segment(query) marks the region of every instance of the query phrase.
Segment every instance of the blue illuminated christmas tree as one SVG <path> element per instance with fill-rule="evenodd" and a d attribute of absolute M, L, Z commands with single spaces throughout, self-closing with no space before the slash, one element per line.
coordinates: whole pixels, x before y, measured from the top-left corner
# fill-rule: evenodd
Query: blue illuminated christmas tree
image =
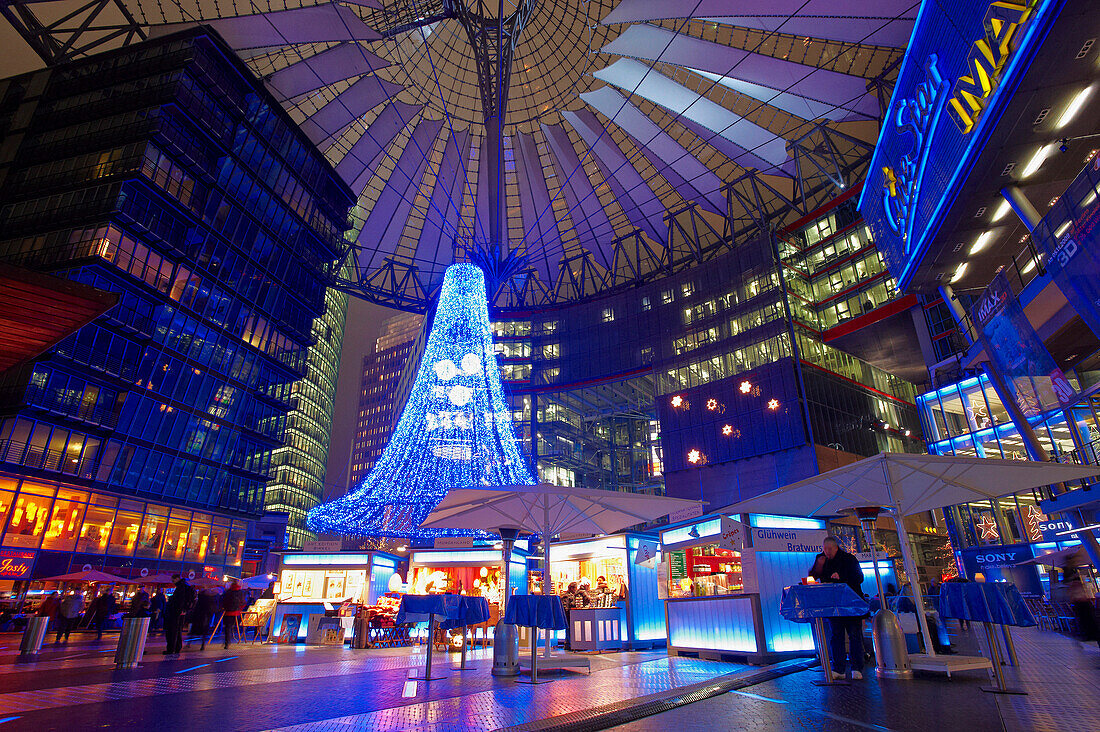
<path fill-rule="evenodd" d="M 454 264 L 446 270 L 435 318 L 410 396 L 389 444 L 362 484 L 340 499 L 316 507 L 308 513 L 308 525 L 316 532 L 361 536 L 419 538 L 475 532 L 419 529 L 420 523 L 451 489 L 493 485 L 530 484 L 534 482 L 517 445 L 509 409 L 503 395 L 490 330 L 484 274 L 473 264 Z"/>

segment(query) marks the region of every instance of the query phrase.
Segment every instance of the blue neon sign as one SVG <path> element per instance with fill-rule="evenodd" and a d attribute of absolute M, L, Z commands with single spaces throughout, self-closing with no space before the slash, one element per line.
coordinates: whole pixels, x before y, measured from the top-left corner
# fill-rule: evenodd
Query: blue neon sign
<path fill-rule="evenodd" d="M 1055 0 L 960 0 L 947 4 L 924 0 L 902 63 L 858 205 L 900 290 L 906 289 L 965 179 L 1049 27 L 1060 3 Z"/>

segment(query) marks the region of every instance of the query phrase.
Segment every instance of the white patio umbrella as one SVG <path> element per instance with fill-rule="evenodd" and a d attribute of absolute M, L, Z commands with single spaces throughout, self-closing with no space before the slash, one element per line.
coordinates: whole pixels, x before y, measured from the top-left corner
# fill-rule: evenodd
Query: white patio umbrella
<path fill-rule="evenodd" d="M 608 534 L 636 524 L 649 522 L 679 510 L 700 505 L 697 501 L 618 491 L 565 487 L 543 483 L 536 485 L 520 485 L 451 490 L 421 524 L 423 528 L 474 529 L 490 531 L 504 529 L 543 536 L 544 565 L 543 570 L 543 588 L 548 593 L 550 586 L 549 538 L 564 533 L 589 534 Z M 549 640 L 545 651 L 549 656 Z"/>
<path fill-rule="evenodd" d="M 884 507 L 893 515 L 899 536 L 904 568 L 911 578 L 916 607 L 923 608 L 923 602 L 908 536 L 902 520 L 905 516 L 957 504 L 992 499 L 1041 486 L 1099 476 L 1100 468 L 1056 463 L 884 452 L 724 508 L 722 513 L 766 513 L 786 515 L 826 517 L 851 512 L 855 507 Z M 935 655 L 924 613 L 918 611 L 917 618 L 928 654 Z"/>

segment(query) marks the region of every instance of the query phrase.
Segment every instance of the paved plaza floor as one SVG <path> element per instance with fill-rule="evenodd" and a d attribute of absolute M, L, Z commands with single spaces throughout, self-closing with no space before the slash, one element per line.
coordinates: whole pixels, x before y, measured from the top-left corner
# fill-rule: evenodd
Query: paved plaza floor
<path fill-rule="evenodd" d="M 47 645 L 34 663 L 18 660 L 18 634 L 0 634 L 0 732 L 99 729 L 186 730 L 383 730 L 415 732 L 438 730 L 640 730 L 878 730 L 950 732 L 1100 729 L 1100 651 L 1054 634 L 1029 629 L 1016 634 L 1021 667 L 1008 670 L 1010 684 L 1028 689 L 1028 696 L 996 696 L 979 691 L 988 681 L 985 672 L 967 672 L 948 681 L 938 676 L 921 676 L 911 681 L 866 680 L 842 687 L 813 686 L 821 671 L 798 662 L 763 668 L 667 656 L 663 650 L 590 656 L 592 673 L 558 672 L 545 676 L 553 681 L 534 687 L 490 676 L 491 648 L 470 652 L 467 671 L 458 670 L 444 654 L 437 654 L 435 670 L 446 678 L 429 682 L 408 680 L 423 668 L 423 648 L 361 650 L 296 646 L 237 645 L 225 652 L 220 645 L 188 649 L 178 658 L 164 658 L 160 638 L 152 638 L 139 669 L 116 671 L 112 663 L 116 636 L 97 643 L 88 637 L 60 646 Z M 964 649 L 976 643 L 972 635 L 958 638 Z"/>

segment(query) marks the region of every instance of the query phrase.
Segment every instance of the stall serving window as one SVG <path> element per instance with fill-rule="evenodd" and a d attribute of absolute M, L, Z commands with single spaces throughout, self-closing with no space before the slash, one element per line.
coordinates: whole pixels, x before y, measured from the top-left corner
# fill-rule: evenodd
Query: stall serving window
<path fill-rule="evenodd" d="M 668 598 L 713 596 L 740 593 L 743 589 L 741 554 L 714 544 L 706 544 L 667 550 L 668 564 Z"/>
<path fill-rule="evenodd" d="M 280 601 L 322 601 L 339 602 L 349 599 L 355 602 L 365 602 L 366 569 L 329 569 L 284 569 L 280 575 L 279 596 Z"/>

